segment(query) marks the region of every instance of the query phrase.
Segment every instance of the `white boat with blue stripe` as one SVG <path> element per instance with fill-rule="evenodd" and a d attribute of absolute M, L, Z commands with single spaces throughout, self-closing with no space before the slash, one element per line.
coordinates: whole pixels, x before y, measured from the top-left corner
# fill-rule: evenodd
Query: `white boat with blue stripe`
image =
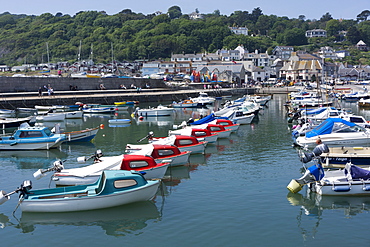
<path fill-rule="evenodd" d="M 7 136 L 1 137 L 0 144 L 0 150 L 46 150 L 59 147 L 66 139 L 66 135 L 62 134 L 54 134 L 49 128 L 40 126 L 41 127 L 33 127 L 28 126 L 24 127 L 21 127 L 14 132 L 11 136 Z"/>

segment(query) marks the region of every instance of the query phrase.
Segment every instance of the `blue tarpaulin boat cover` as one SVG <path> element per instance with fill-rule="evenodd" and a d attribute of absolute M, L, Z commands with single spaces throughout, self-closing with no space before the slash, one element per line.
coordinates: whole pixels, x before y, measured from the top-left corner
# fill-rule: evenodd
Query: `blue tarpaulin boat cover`
<path fill-rule="evenodd" d="M 370 171 L 368 170 L 366 170 L 354 165 L 351 165 L 350 168 L 350 172 L 352 179 L 369 179 L 370 177 Z M 349 171 L 345 170 L 345 174 L 347 174 L 347 172 Z"/>
<path fill-rule="evenodd" d="M 215 118 L 215 117 L 213 113 L 203 118 L 193 122 L 194 123 L 190 123 L 190 125 L 198 125 L 208 123 L 216 119 Z"/>
<path fill-rule="evenodd" d="M 327 109 L 327 107 L 322 107 L 320 108 L 311 110 L 307 110 L 306 113 L 306 115 L 316 114 L 320 114 L 321 113 Z M 330 108 L 330 109 L 334 110 L 337 108 L 331 107 Z"/>
<path fill-rule="evenodd" d="M 323 135 L 332 133 L 333 126 L 337 123 L 341 123 L 349 126 L 350 127 L 355 126 L 355 124 L 351 122 L 345 120 L 341 118 L 328 118 L 315 128 L 313 130 L 306 133 L 306 137 L 308 138 L 320 135 Z"/>

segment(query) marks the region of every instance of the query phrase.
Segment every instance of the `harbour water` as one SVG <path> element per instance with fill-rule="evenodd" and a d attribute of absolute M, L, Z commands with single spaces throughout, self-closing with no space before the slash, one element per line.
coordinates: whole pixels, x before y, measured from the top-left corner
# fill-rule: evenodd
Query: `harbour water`
<path fill-rule="evenodd" d="M 132 204 L 108 209 L 83 212 L 51 214 L 38 214 L 22 213 L 18 208 L 13 217 L 12 213 L 17 204 L 17 196 L 13 196 L 11 200 L 0 206 L 0 237 L 4 246 L 134 246 L 341 246 L 346 244 L 367 246 L 370 238 L 367 233 L 370 205 L 370 198 L 364 197 L 342 198 L 321 198 L 304 190 L 297 194 L 290 194 L 286 188 L 291 179 L 299 177 L 301 165 L 296 152 L 292 147 L 291 134 L 287 125 L 284 106 L 286 96 L 276 94 L 251 125 L 243 125 L 228 138 L 219 140 L 216 144 L 207 146 L 205 155 L 192 155 L 189 164 L 170 169 L 153 201 Z M 93 142 L 86 144 L 63 144 L 60 149 L 47 151 L 0 152 L 0 189 L 9 192 L 17 188 L 23 180 L 29 179 L 33 180 L 33 188 L 47 188 L 50 183 L 50 175 L 37 181 L 31 177 L 38 168 L 47 168 L 56 159 L 65 160 L 65 168 L 82 166 L 75 161 L 77 157 L 93 154 L 97 149 L 101 149 L 105 156 L 122 154 L 127 143 L 135 143 L 150 131 L 154 132 L 155 136 L 167 136 L 168 130 L 185 120 L 207 114 L 207 110 L 176 110 L 174 117 L 147 118 L 142 121 L 134 121 L 129 125 L 113 127 L 108 125 L 108 120 L 115 117 L 110 115 L 86 115 L 83 119 L 66 121 L 61 127 L 69 131 L 104 125 Z M 358 110 L 355 104 L 347 104 L 355 113 L 359 113 L 369 119 L 370 115 L 366 110 Z M 129 118 L 131 109 L 117 113 L 119 118 Z"/>

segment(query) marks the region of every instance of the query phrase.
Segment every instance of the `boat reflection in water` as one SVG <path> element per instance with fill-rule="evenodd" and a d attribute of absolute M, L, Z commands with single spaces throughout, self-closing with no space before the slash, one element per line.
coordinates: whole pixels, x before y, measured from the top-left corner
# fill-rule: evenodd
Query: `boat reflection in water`
<path fill-rule="evenodd" d="M 369 211 L 370 211 L 370 197 L 362 196 L 322 196 L 316 193 L 311 192 L 307 192 L 306 197 L 299 193 L 294 194 L 290 192 L 287 197 L 288 201 L 294 206 L 301 206 L 302 209 L 304 209 L 306 215 L 311 216 L 321 216 L 325 210 L 343 210 L 345 216 L 352 216 Z"/>
<path fill-rule="evenodd" d="M 171 129 L 174 123 L 174 117 L 172 116 L 158 116 L 156 117 L 148 117 L 138 118 L 134 118 L 137 125 L 148 125 L 150 126 L 155 125 L 160 127 L 167 126 L 165 127 L 169 126 L 171 127 Z"/>
<path fill-rule="evenodd" d="M 3 160 L 16 164 L 17 168 L 22 169 L 34 169 L 45 168 L 49 167 L 51 163 L 57 159 L 66 159 L 68 155 L 64 152 L 57 149 L 51 149 L 49 150 L 32 150 L 22 151 L 18 150 L 10 151 L 4 151 L 0 152 L 0 161 Z"/>
<path fill-rule="evenodd" d="M 48 225 L 90 226 L 100 226 L 104 230 L 106 235 L 117 236 L 123 236 L 131 234 L 141 234 L 136 231 L 146 228 L 148 220 L 159 219 L 162 217 L 154 202 L 150 201 L 144 201 L 106 209 L 64 213 L 22 213 L 20 220 L 19 226 L 25 234 L 26 233 L 32 232 L 39 226 Z"/>
<path fill-rule="evenodd" d="M 319 232 L 318 228 L 321 222 L 325 217 L 329 223 L 330 221 L 331 211 L 324 216 L 324 212 L 329 210 L 340 211 L 344 211 L 344 218 L 351 218 L 356 216 L 358 214 L 370 212 L 370 198 L 362 196 L 322 196 L 316 193 L 310 192 L 308 189 L 305 196 L 299 193 L 294 194 L 289 192 L 287 196 L 287 199 L 292 206 L 299 206 L 300 208 L 297 218 L 297 224 L 301 231 L 302 236 L 306 244 L 313 245 L 308 241 L 313 241 L 317 232 Z"/>

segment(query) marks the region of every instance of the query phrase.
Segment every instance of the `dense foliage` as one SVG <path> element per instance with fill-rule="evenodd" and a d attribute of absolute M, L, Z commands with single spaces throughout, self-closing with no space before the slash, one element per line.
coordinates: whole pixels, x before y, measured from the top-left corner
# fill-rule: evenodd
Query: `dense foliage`
<path fill-rule="evenodd" d="M 83 61 L 93 57 L 94 61 L 107 63 L 113 59 L 118 61 L 144 59 L 167 59 L 174 53 L 187 53 L 214 52 L 218 49 L 233 49 L 241 44 L 252 53 L 255 49 L 261 52 L 270 51 L 277 45 L 288 45 L 311 52 L 316 51 L 323 46 L 330 46 L 337 50 L 348 49 L 353 54 L 347 60 L 353 63 L 370 64 L 370 53 L 356 51 L 353 46 L 361 39 L 370 46 L 370 11 L 366 10 L 359 14 L 355 20 L 334 20 L 329 13 L 324 14 L 320 20 L 308 20 L 302 15 L 297 18 L 280 17 L 273 15 L 263 15 L 261 8 L 255 8 L 252 12 L 244 11 L 236 11 L 229 16 L 221 15 L 217 9 L 212 14 L 204 14 L 202 19 L 193 20 L 181 12 L 181 8 L 177 6 L 171 6 L 166 14 L 152 15 L 145 15 L 126 9 L 114 15 L 108 15 L 104 12 L 90 11 L 82 11 L 73 16 L 60 13 L 55 14 L 45 13 L 39 16 L 21 15 L 16 15 L 6 12 L 0 15 L 0 64 L 14 65 L 28 63 L 36 64 L 49 62 L 68 61 L 73 62 L 78 60 L 78 53 Z M 319 28 L 327 30 L 329 36 L 325 38 L 306 39 L 304 31 Z M 250 31 L 248 36 L 234 34 L 229 30 L 229 26 L 247 27 Z M 340 34 L 346 31 L 346 36 Z"/>

